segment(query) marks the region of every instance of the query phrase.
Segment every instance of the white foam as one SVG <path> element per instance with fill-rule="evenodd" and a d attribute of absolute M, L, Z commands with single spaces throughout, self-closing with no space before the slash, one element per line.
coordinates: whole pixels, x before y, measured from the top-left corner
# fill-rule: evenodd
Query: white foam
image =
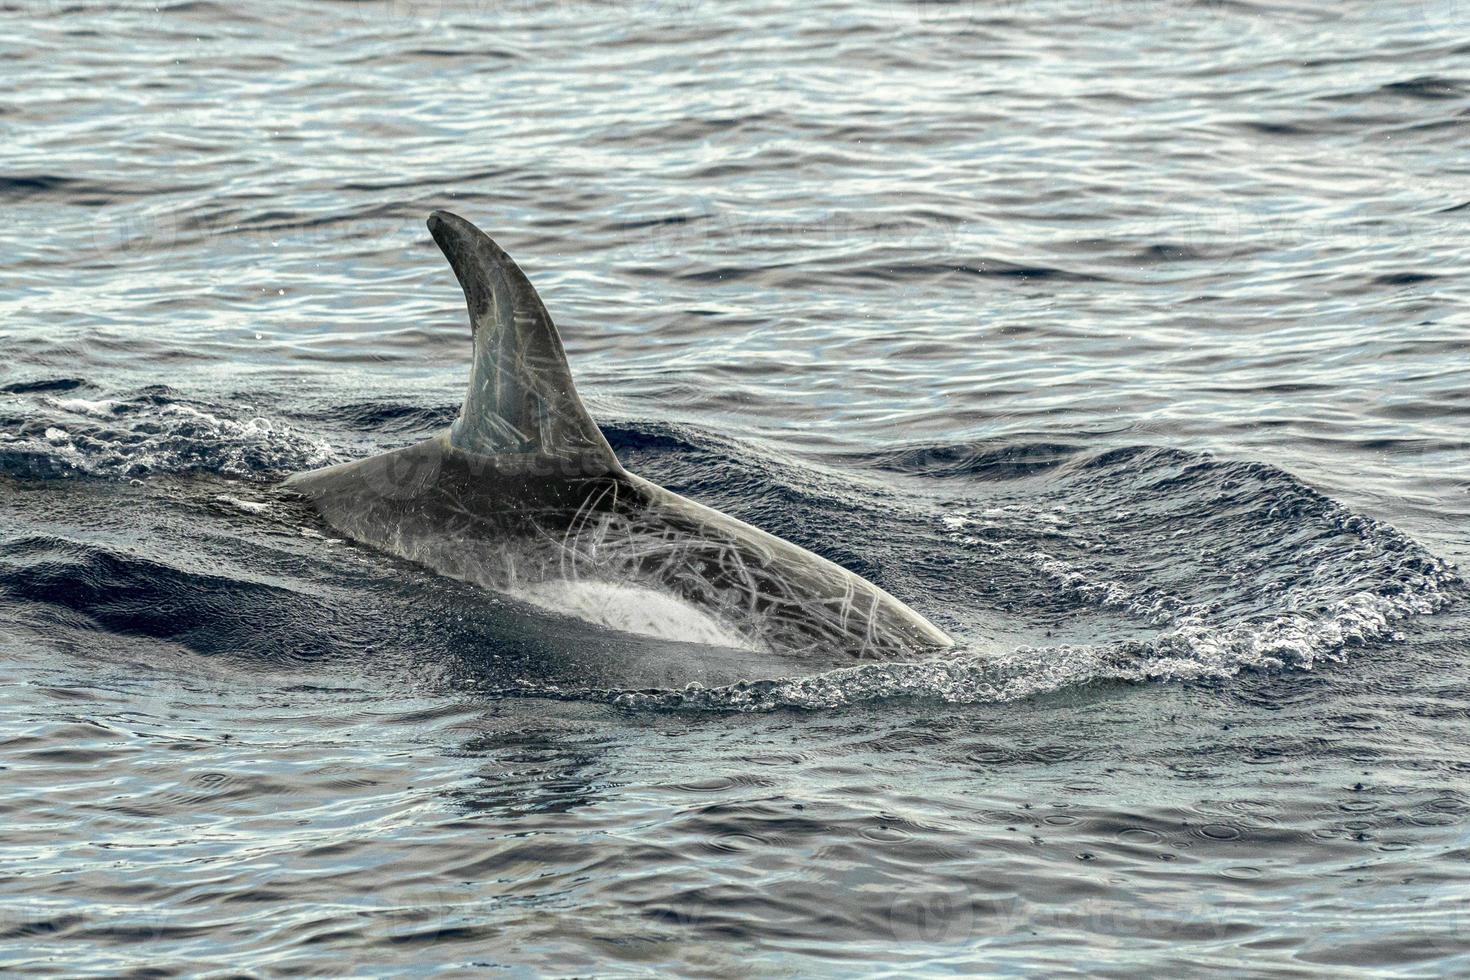
<path fill-rule="evenodd" d="M 309 469 L 336 461 L 336 454 L 324 440 L 309 438 L 283 422 L 256 415 L 235 419 L 179 403 L 155 404 L 152 395 L 120 400 L 47 397 L 37 400 L 42 409 L 34 415 L 47 425 L 33 435 L 29 417 L 24 432 L 0 432 L 0 444 L 49 457 L 70 469 L 95 475 L 129 477 L 160 472 L 212 471 L 225 476 L 252 478 L 285 470 Z M 107 420 L 107 426 L 99 428 L 94 419 Z"/>
<path fill-rule="evenodd" d="M 752 642 L 708 614 L 673 596 L 643 587 L 605 581 L 559 579 L 523 585 L 509 591 L 510 595 L 549 611 L 571 616 L 606 628 L 673 641 L 699 643 L 750 650 L 760 650 Z"/>
<path fill-rule="evenodd" d="M 270 505 L 266 502 L 250 501 L 227 495 L 216 495 L 215 500 L 249 513 L 257 514 L 268 510 Z"/>
<path fill-rule="evenodd" d="M 43 400 L 54 407 L 75 414 L 84 415 L 101 418 L 111 418 L 118 407 L 118 401 L 111 399 L 92 400 L 80 398 L 61 398 L 49 397 Z"/>

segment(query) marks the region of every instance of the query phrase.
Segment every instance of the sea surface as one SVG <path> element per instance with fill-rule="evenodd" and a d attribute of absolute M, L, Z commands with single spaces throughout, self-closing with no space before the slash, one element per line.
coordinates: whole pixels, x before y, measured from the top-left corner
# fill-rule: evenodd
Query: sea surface
<path fill-rule="evenodd" d="M 0 46 L 0 973 L 77 976 L 758 975 L 1432 976 L 1470 973 L 1470 163 L 1470 7 L 1460 0 L 1306 3 L 1158 0 L 750 0 L 9 1 Z M 461 293 L 423 224 L 434 207 L 465 214 L 518 258 L 559 323 L 580 390 L 628 469 L 796 542 L 877 582 L 957 637 L 957 652 L 923 662 L 752 669 L 697 644 L 629 638 L 535 610 L 346 542 L 276 487 L 290 473 L 407 445 L 455 418 L 471 352 Z"/>

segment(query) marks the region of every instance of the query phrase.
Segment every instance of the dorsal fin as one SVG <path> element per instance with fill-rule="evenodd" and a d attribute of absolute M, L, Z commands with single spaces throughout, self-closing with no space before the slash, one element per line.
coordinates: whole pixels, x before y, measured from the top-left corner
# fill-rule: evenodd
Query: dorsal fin
<path fill-rule="evenodd" d="M 429 230 L 450 263 L 464 291 L 473 335 L 473 359 L 468 390 L 459 417 L 451 428 L 450 443 L 460 450 L 484 455 L 535 454 L 582 463 L 581 469 L 620 470 L 616 457 L 578 397 L 557 330 L 534 288 L 512 259 L 484 233 L 463 218 L 445 211 L 434 211 L 427 220 Z"/>

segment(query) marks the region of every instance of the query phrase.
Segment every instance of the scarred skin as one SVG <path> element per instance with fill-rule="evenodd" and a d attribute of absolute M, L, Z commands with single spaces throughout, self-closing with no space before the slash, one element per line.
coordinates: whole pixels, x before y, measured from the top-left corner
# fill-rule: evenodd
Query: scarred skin
<path fill-rule="evenodd" d="M 453 448 L 447 432 L 422 443 L 362 461 L 296 475 L 286 485 L 309 499 L 331 526 L 353 539 L 499 593 L 554 579 L 591 580 L 637 585 L 667 593 L 708 613 L 756 647 L 799 654 L 841 651 L 858 658 L 890 657 L 923 648 L 949 646 L 948 638 L 899 600 L 843 568 L 797 546 L 617 468 L 597 473 L 567 474 L 559 459 L 473 456 Z"/>
<path fill-rule="evenodd" d="M 429 225 L 464 286 L 475 336 L 476 357 L 464 409 L 453 427 L 419 444 L 368 459 L 295 475 L 285 485 L 310 501 L 330 525 L 350 538 L 492 591 L 516 593 L 545 582 L 594 581 L 647 588 L 676 598 L 713 618 L 753 648 L 785 653 L 845 653 L 856 658 L 885 658 L 952 645 L 944 633 L 886 591 L 813 553 L 626 472 L 577 398 L 554 327 L 530 284 L 509 257 L 467 221 L 437 211 Z"/>

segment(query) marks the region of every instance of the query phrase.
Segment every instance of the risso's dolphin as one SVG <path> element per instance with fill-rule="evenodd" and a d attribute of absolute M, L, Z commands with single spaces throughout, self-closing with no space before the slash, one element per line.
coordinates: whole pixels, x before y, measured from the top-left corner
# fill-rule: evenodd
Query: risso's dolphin
<path fill-rule="evenodd" d="M 885 657 L 953 645 L 945 633 L 879 587 L 815 554 L 626 472 L 576 393 L 557 330 L 536 291 L 509 255 L 463 217 L 436 210 L 427 225 L 463 287 L 473 333 L 473 359 L 469 387 L 460 414 L 448 429 L 418 444 L 366 459 L 293 475 L 286 485 L 310 500 L 327 522 L 346 536 L 452 577 L 613 629 L 774 653 L 844 653 L 861 658 Z"/>

